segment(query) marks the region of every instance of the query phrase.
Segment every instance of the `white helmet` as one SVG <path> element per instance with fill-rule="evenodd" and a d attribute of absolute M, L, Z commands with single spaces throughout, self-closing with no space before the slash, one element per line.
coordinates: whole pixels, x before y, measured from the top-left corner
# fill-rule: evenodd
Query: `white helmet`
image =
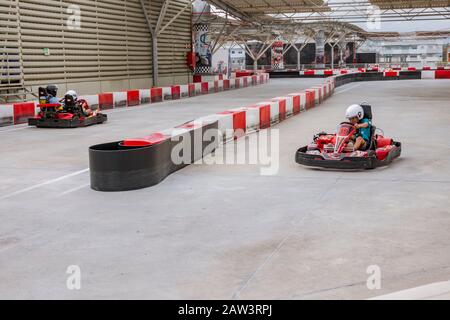
<path fill-rule="evenodd" d="M 356 104 L 349 106 L 346 112 L 346 118 L 349 119 L 356 117 L 360 120 L 362 120 L 364 117 L 364 111 L 361 105 Z"/>
<path fill-rule="evenodd" d="M 73 90 L 70 90 L 66 92 L 66 95 L 71 95 L 74 99 L 75 102 L 77 99 L 77 92 Z"/>

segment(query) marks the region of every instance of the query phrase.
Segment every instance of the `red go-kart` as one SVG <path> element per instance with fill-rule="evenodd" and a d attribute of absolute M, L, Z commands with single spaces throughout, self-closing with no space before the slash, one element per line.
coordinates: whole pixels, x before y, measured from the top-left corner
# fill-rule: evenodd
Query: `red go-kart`
<path fill-rule="evenodd" d="M 296 154 L 296 162 L 302 165 L 314 167 L 333 169 L 351 169 L 355 170 L 372 169 L 390 164 L 395 159 L 401 156 L 401 143 L 376 132 L 378 131 L 373 125 L 370 144 L 365 151 L 354 151 L 352 137 L 358 132 L 352 123 L 344 122 L 339 125 L 337 134 L 320 133 L 315 136 L 313 143 L 298 150 Z M 363 107 L 367 118 L 372 118 L 371 108 L 368 105 Z"/>
<path fill-rule="evenodd" d="M 28 125 L 43 128 L 71 128 L 84 127 L 103 123 L 107 121 L 107 115 L 97 112 L 89 114 L 86 114 L 84 105 L 88 108 L 87 102 L 81 100 L 73 101 L 73 96 L 67 95 L 63 100 L 64 104 L 48 104 L 45 97 L 46 93 L 44 88 L 39 88 L 40 94 L 40 103 L 38 106 L 40 110 L 37 116 L 28 120 Z"/>

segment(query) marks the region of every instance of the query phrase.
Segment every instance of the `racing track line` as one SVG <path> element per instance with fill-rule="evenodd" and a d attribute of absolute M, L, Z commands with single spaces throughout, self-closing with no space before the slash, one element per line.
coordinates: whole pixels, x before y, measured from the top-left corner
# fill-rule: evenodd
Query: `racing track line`
<path fill-rule="evenodd" d="M 245 282 L 232 296 L 232 300 L 236 300 L 240 299 L 241 294 L 249 285 L 259 272 L 263 270 L 264 268 L 273 258 L 281 249 L 290 238 L 295 234 L 294 230 L 290 230 L 286 235 L 279 243 L 277 246 L 257 268 L 251 274 Z M 318 201 L 319 205 L 315 208 L 312 209 L 300 219 L 295 219 L 290 222 L 290 225 L 292 225 L 296 228 L 306 220 L 314 211 L 319 209 L 322 205 L 322 201 L 326 196 L 338 183 L 341 177 L 342 176 L 338 176 L 330 186 L 319 196 Z"/>
<path fill-rule="evenodd" d="M 80 175 L 84 173 L 89 172 L 89 168 L 82 170 L 69 174 L 50 180 L 43 182 L 39 184 L 22 189 L 6 195 L 1 197 L 0 196 L 0 200 L 4 200 L 24 193 L 30 191 L 37 189 L 41 187 L 49 185 L 76 176 Z"/>
<path fill-rule="evenodd" d="M 361 83 L 354 85 L 348 88 L 346 88 L 342 90 L 335 90 L 335 92 L 330 98 L 330 100 L 333 96 L 338 95 L 342 93 L 346 92 L 357 87 L 361 85 Z"/>

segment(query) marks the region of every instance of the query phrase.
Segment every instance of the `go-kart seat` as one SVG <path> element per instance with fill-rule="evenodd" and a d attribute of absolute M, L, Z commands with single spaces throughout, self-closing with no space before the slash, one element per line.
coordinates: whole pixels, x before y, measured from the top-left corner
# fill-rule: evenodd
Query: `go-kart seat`
<path fill-rule="evenodd" d="M 373 119 L 373 117 L 371 105 L 370 105 L 366 102 L 364 102 L 360 104 L 364 111 L 364 117 L 372 121 Z M 370 140 L 370 146 L 367 147 L 365 151 L 370 150 L 375 150 L 376 148 L 376 144 L 375 137 L 376 127 L 372 125 L 371 135 Z"/>
<path fill-rule="evenodd" d="M 374 119 L 373 118 L 372 113 L 372 109 L 370 104 L 364 102 L 360 104 L 364 111 L 364 117 L 370 120 Z"/>

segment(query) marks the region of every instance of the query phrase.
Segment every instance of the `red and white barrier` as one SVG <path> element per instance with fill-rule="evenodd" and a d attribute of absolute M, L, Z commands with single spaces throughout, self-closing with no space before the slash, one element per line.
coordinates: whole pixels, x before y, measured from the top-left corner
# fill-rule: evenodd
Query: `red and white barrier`
<path fill-rule="evenodd" d="M 86 95 L 84 96 L 80 96 L 80 99 L 83 99 L 88 103 L 92 110 L 96 110 L 99 109 L 99 95 Z"/>
<path fill-rule="evenodd" d="M 6 126 L 27 123 L 29 118 L 35 117 L 36 111 L 35 102 L 24 102 L 22 103 L 17 103 L 4 105 L 0 105 L 0 126 Z"/>
<path fill-rule="evenodd" d="M 283 102 L 281 101 L 284 101 L 284 108 L 285 118 L 288 118 L 294 115 L 294 97 L 290 95 L 286 95 L 288 96 L 277 97 L 272 100 L 276 100 L 280 101 L 280 111 L 283 107 L 282 104 Z"/>
<path fill-rule="evenodd" d="M 0 127 L 5 126 L 13 125 L 14 123 L 14 108 L 12 104 L 7 104 L 9 105 L 0 105 Z"/>
<path fill-rule="evenodd" d="M 276 97 L 271 100 L 278 103 L 279 111 L 279 122 L 281 122 L 287 119 L 288 115 L 288 104 L 290 104 L 290 111 L 291 109 L 289 116 L 292 114 L 292 97 Z M 289 103 L 288 101 L 289 99 Z"/>
<path fill-rule="evenodd" d="M 264 101 L 256 104 L 257 106 L 261 106 L 265 107 L 269 106 L 270 108 L 270 125 L 272 125 L 276 124 L 280 122 L 280 109 L 279 102 L 277 101 Z"/>

